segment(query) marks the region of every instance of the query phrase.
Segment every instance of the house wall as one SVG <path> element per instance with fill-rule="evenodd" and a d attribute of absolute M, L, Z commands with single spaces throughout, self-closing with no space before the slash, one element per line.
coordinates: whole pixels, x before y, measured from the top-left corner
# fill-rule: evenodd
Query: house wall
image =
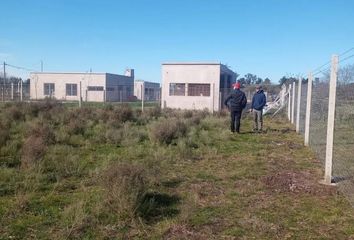
<path fill-rule="evenodd" d="M 162 81 L 161 108 L 197 109 L 199 110 L 206 109 L 210 111 L 218 111 L 220 107 L 219 100 L 220 71 L 221 72 L 220 64 L 162 64 Z M 210 96 L 187 96 L 188 87 L 186 84 L 186 92 L 185 96 L 170 96 L 170 83 L 183 83 L 187 84 L 192 83 L 201 83 L 210 84 Z"/>
<path fill-rule="evenodd" d="M 141 100 L 141 91 L 143 85 L 145 90 L 144 93 L 144 100 L 149 101 L 158 101 L 160 97 L 160 85 L 159 83 L 149 82 L 139 80 L 134 82 L 134 96 L 138 97 L 136 98 L 140 100 Z"/>
<path fill-rule="evenodd" d="M 134 77 L 132 76 L 125 76 L 113 74 L 108 74 L 107 72 L 106 77 L 106 101 L 112 102 L 123 101 L 128 101 L 133 96 L 134 86 Z"/>
<path fill-rule="evenodd" d="M 30 100 L 38 100 L 43 99 L 46 97 L 50 97 L 44 94 L 44 83 L 55 83 L 55 90 L 53 96 L 50 96 L 59 100 L 78 101 L 80 94 L 80 81 L 81 83 L 81 87 L 82 99 L 85 101 L 93 101 L 100 102 L 104 101 L 104 91 L 96 91 L 92 92 L 87 90 L 87 86 L 96 86 L 105 87 L 105 74 L 97 74 L 89 73 L 91 74 L 81 73 L 31 73 L 30 77 L 31 81 L 30 92 Z M 77 84 L 77 96 L 66 96 L 66 84 Z"/>
<path fill-rule="evenodd" d="M 30 97 L 33 100 L 39 100 L 49 96 L 44 95 L 44 83 L 55 83 L 55 91 L 53 97 L 59 100 L 78 101 L 80 94 L 80 81 L 81 83 L 81 94 L 83 101 L 102 102 L 107 101 L 111 102 L 116 101 L 128 101 L 133 94 L 134 81 L 134 77 L 105 73 L 30 73 L 31 82 Z M 77 96 L 66 96 L 66 83 L 74 84 L 77 84 Z M 93 90 L 92 87 L 98 87 L 98 90 Z"/>

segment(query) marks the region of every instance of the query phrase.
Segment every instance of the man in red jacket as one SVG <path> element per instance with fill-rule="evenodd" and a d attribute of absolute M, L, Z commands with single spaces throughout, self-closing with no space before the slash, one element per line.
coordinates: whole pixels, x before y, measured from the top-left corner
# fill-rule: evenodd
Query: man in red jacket
<path fill-rule="evenodd" d="M 235 132 L 235 130 L 238 134 L 240 131 L 240 127 L 242 110 L 246 107 L 247 103 L 247 99 L 244 92 L 240 90 L 241 85 L 238 81 L 237 83 L 233 84 L 233 89 L 228 97 L 225 99 L 224 104 L 225 105 L 229 107 L 231 118 L 231 122 L 230 126 L 231 128 L 231 132 Z"/>

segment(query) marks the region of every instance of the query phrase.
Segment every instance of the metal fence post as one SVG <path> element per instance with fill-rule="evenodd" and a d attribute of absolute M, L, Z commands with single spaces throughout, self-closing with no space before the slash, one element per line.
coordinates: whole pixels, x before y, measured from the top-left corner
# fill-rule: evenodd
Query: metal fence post
<path fill-rule="evenodd" d="M 338 55 L 333 55 L 332 57 L 331 66 L 331 70 L 329 88 L 329 94 L 328 113 L 327 134 L 326 149 L 325 172 L 324 183 L 327 184 L 331 184 L 332 176 L 333 145 L 334 129 L 335 114 L 336 92 L 337 79 L 338 63 Z"/>
<path fill-rule="evenodd" d="M 309 146 L 309 142 L 310 124 L 311 111 L 312 97 L 312 85 L 313 79 L 312 72 L 310 72 L 308 78 L 307 96 L 306 109 L 305 127 L 305 131 L 304 142 L 305 146 Z"/>
<path fill-rule="evenodd" d="M 293 93 L 292 91 L 292 108 L 291 119 L 291 123 L 294 124 L 295 122 L 295 93 L 296 87 L 296 83 L 294 80 L 292 88 Z"/>
<path fill-rule="evenodd" d="M 302 86 L 302 78 L 299 78 L 298 89 L 298 93 L 297 106 L 296 123 L 296 132 L 299 133 L 300 131 L 300 110 L 302 89 L 301 90 Z"/>

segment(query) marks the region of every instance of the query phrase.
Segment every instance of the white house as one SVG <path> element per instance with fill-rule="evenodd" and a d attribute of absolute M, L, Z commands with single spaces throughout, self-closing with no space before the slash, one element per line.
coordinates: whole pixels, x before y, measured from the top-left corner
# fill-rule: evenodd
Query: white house
<path fill-rule="evenodd" d="M 129 101 L 133 95 L 134 81 L 134 69 L 127 69 L 125 75 L 121 75 L 106 73 L 74 73 L 34 72 L 30 74 L 30 98 L 33 100 L 43 99 L 47 97 L 52 97 L 59 100 L 65 100 L 72 101 L 79 100 L 81 95 L 82 101 L 102 102 Z"/>
<path fill-rule="evenodd" d="M 162 80 L 161 103 L 162 108 L 196 109 L 207 109 L 210 111 L 219 111 L 223 106 L 223 101 L 230 91 L 232 83 L 236 82 L 236 74 L 223 64 L 217 63 L 164 63 L 162 66 Z"/>
<path fill-rule="evenodd" d="M 142 98 L 142 93 L 143 91 L 144 99 L 144 100 L 149 101 L 158 101 L 160 98 L 160 85 L 159 83 L 143 81 L 144 80 L 135 80 L 134 85 L 134 96 L 136 96 L 140 101 Z"/>

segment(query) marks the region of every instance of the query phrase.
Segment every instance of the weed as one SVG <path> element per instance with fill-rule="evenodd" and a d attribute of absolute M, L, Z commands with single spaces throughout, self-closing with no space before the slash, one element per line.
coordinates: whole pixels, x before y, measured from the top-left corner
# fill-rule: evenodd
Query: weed
<path fill-rule="evenodd" d="M 148 189 L 148 184 L 143 167 L 138 165 L 126 164 L 119 163 L 112 166 L 105 170 L 101 176 L 102 180 L 102 185 L 105 191 L 105 203 L 109 209 L 115 213 L 121 220 L 125 221 L 133 219 L 136 215 L 138 209 Z"/>
<path fill-rule="evenodd" d="M 171 144 L 173 140 L 186 135 L 188 129 L 186 124 L 182 121 L 178 119 L 174 118 L 170 119 L 164 119 L 157 122 L 152 125 L 150 129 L 150 139 L 155 142 L 163 144 Z"/>

